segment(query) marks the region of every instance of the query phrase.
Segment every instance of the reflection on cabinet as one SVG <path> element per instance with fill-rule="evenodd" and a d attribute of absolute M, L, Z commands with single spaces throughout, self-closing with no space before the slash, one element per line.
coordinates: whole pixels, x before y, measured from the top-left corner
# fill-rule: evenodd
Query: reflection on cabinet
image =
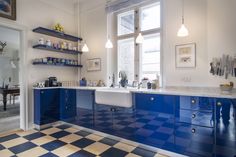
<path fill-rule="evenodd" d="M 43 89 L 41 90 L 34 90 L 34 123 L 37 125 L 42 125 L 55 122 L 59 120 L 59 90 L 57 89 Z"/>
<path fill-rule="evenodd" d="M 75 118 L 76 114 L 76 90 L 72 89 L 60 89 L 60 120 L 69 120 Z"/>

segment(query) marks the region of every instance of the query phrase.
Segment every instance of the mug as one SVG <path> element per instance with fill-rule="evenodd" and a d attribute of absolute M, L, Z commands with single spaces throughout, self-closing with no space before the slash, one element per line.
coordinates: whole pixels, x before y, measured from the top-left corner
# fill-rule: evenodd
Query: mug
<path fill-rule="evenodd" d="M 44 42 L 44 38 L 40 38 L 38 41 L 38 44 L 42 45 L 46 44 Z"/>
<path fill-rule="evenodd" d="M 47 46 L 51 47 L 52 44 L 50 40 L 47 40 L 46 43 Z"/>

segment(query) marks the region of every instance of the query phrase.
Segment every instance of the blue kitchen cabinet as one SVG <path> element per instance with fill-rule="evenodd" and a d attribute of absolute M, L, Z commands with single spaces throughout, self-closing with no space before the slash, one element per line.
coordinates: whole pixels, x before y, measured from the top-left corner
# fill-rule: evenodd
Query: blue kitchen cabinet
<path fill-rule="evenodd" d="M 72 89 L 60 89 L 60 120 L 68 121 L 73 120 L 76 116 L 76 90 Z"/>
<path fill-rule="evenodd" d="M 210 157 L 214 156 L 214 146 L 215 142 L 214 129 L 214 113 L 215 100 L 214 98 L 198 97 L 183 96 L 179 96 L 179 104 L 178 102 L 179 108 L 175 115 L 175 133 L 174 131 L 175 139 L 174 137 L 175 143 L 175 152 L 190 156 L 196 156 Z"/>
<path fill-rule="evenodd" d="M 178 97 L 169 95 L 146 94 L 135 94 L 136 115 L 136 128 L 137 130 L 135 134 L 135 141 L 143 143 L 149 145 L 167 150 L 174 151 L 174 120 L 175 106 L 177 101 L 178 103 Z"/>
<path fill-rule="evenodd" d="M 51 123 L 55 122 L 59 120 L 59 89 L 35 89 L 34 92 L 34 123 L 37 125 L 42 125 Z"/>
<path fill-rule="evenodd" d="M 219 157 L 235 157 L 236 155 L 236 99 L 218 99 L 220 98 L 216 99 L 216 146 L 216 156 Z"/>
<path fill-rule="evenodd" d="M 77 125 L 89 128 L 93 128 L 94 126 L 94 91 L 92 90 L 77 90 L 76 95 L 77 99 L 77 103 L 76 107 L 77 111 L 76 121 L 72 122 L 73 123 Z"/>

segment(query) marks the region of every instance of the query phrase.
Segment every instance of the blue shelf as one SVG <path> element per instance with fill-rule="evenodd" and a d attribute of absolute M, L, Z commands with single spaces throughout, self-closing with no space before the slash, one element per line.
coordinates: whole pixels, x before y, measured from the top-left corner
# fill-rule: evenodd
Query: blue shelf
<path fill-rule="evenodd" d="M 60 38 L 66 40 L 72 41 L 75 42 L 82 41 L 82 38 L 66 34 L 53 30 L 41 27 L 39 27 L 34 29 L 33 28 L 33 32 L 34 32 L 46 35 L 55 37 Z"/>
<path fill-rule="evenodd" d="M 84 66 L 80 65 L 76 65 L 62 64 L 53 64 L 38 62 L 33 62 L 33 65 L 42 65 L 55 66 L 61 66 L 72 67 L 76 67 L 81 68 Z"/>
<path fill-rule="evenodd" d="M 82 52 L 80 51 L 71 50 L 65 49 L 57 49 L 53 47 L 45 46 L 47 45 L 43 45 L 37 44 L 39 45 L 34 45 L 33 48 L 43 50 L 51 51 L 63 53 L 67 54 L 71 54 L 75 55 L 82 54 Z"/>

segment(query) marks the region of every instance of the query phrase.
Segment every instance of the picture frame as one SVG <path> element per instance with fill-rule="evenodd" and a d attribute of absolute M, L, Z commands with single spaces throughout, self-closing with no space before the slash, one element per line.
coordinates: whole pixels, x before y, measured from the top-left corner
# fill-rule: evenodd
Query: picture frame
<path fill-rule="evenodd" d="M 0 3 L 0 17 L 7 18 L 7 19 L 16 20 L 16 0 L 1 0 Z"/>
<path fill-rule="evenodd" d="M 190 43 L 186 44 L 176 45 L 175 51 L 175 56 L 176 68 L 195 68 L 196 66 L 196 43 Z"/>
<path fill-rule="evenodd" d="M 86 64 L 87 66 L 87 71 L 91 72 L 92 71 L 101 71 L 101 58 L 94 58 L 92 59 L 88 59 Z"/>

